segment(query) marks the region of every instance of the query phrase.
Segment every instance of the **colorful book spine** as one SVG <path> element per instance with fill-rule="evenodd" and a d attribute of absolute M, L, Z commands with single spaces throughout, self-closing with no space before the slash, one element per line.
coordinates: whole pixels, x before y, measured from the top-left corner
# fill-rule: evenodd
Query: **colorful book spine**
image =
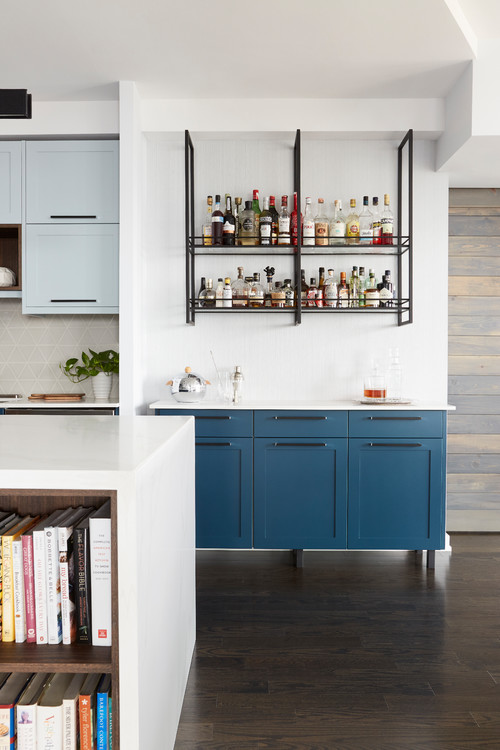
<path fill-rule="evenodd" d="M 91 643 L 91 624 L 90 601 L 90 566 L 88 544 L 88 526 L 80 528 L 74 530 L 75 537 L 74 541 L 75 551 L 75 593 L 77 620 L 77 641 L 82 642 Z"/>
<path fill-rule="evenodd" d="M 47 632 L 49 644 L 59 644 L 62 640 L 61 599 L 59 569 L 59 558 L 57 546 L 57 534 L 56 530 L 53 526 L 45 527 L 45 548 L 46 582 L 47 602 L 46 606 L 47 612 Z"/>
<path fill-rule="evenodd" d="M 111 687 L 111 674 L 104 674 L 100 681 L 97 690 L 96 709 L 97 717 L 96 721 L 97 727 L 97 750 L 112 750 L 109 741 L 109 698 Z"/>
<path fill-rule="evenodd" d="M 22 539 L 17 539 L 13 541 L 12 548 L 13 570 L 14 600 L 15 639 L 18 644 L 26 641 L 26 626 L 24 585 L 23 564 Z"/>
<path fill-rule="evenodd" d="M 38 529 L 33 532 L 33 555 L 34 577 L 35 604 L 36 626 L 36 644 L 46 644 L 48 641 L 47 616 L 47 598 L 46 575 L 44 530 Z"/>
<path fill-rule="evenodd" d="M 23 565 L 24 590 L 27 642 L 32 643 L 36 643 L 36 625 L 35 602 L 34 574 L 33 555 L 33 537 L 31 534 L 22 537 Z"/>
<path fill-rule="evenodd" d="M 37 733 L 36 735 L 37 708 L 36 704 L 32 705 L 24 705 L 17 708 L 17 750 L 37 750 Z"/>
<path fill-rule="evenodd" d="M 15 638 L 14 600 L 13 579 L 12 546 L 12 537 L 4 534 L 1 538 L 2 562 L 2 585 L 3 589 L 2 594 L 2 642 L 13 642 Z"/>
<path fill-rule="evenodd" d="M 92 704 L 92 696 L 88 695 L 80 695 L 79 700 L 79 724 L 80 746 L 80 750 L 94 750 L 93 737 Z"/>
<path fill-rule="evenodd" d="M 91 591 L 92 633 L 92 645 L 111 646 L 112 625 L 111 610 L 111 518 L 90 517 L 89 524 L 90 555 Z"/>
<path fill-rule="evenodd" d="M 62 639 L 63 644 L 70 645 L 76 638 L 76 618 L 74 598 L 74 573 L 73 540 L 72 529 L 67 527 L 59 527 L 58 532 L 59 566 L 60 579 L 61 601 Z"/>
<path fill-rule="evenodd" d="M 60 750 L 62 743 L 62 706 L 44 706 L 38 705 L 37 710 L 37 739 L 36 750 Z"/>
<path fill-rule="evenodd" d="M 7 750 L 8 747 L 11 750 L 15 747 L 16 734 L 15 711 L 15 704 L 0 707 L 0 750 Z"/>

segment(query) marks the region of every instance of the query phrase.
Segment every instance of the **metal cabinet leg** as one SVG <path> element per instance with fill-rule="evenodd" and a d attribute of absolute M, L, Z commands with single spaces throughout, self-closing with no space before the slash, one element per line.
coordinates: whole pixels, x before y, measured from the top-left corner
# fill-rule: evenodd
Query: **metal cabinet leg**
<path fill-rule="evenodd" d="M 427 550 L 427 568 L 432 569 L 436 568 L 435 567 L 435 550 Z"/>
<path fill-rule="evenodd" d="M 296 549 L 292 550 L 294 562 L 296 568 L 303 568 L 303 549 Z"/>

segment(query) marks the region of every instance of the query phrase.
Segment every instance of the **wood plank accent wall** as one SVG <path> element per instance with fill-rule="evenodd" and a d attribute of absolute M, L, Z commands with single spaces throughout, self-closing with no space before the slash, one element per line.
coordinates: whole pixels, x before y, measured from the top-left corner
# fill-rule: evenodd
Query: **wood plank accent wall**
<path fill-rule="evenodd" d="M 449 402 L 458 408 L 448 416 L 448 531 L 500 531 L 500 189 L 450 189 L 449 216 Z"/>

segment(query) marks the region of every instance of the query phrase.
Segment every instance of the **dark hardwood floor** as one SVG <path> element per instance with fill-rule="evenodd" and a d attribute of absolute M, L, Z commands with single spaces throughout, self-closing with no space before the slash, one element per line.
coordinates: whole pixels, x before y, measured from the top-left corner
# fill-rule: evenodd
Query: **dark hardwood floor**
<path fill-rule="evenodd" d="M 304 569 L 292 568 L 288 552 L 198 552 L 198 625 L 197 642 L 175 747 L 179 750 L 438 750 L 500 749 L 500 535 L 452 535 L 453 555 L 437 552 L 435 572 L 427 570 L 421 554 L 382 552 L 306 552 Z"/>

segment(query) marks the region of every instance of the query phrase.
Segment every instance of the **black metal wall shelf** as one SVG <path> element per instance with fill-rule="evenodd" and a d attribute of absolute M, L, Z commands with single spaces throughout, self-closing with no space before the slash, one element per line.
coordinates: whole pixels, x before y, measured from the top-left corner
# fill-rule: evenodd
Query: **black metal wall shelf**
<path fill-rule="evenodd" d="M 195 235 L 194 172 L 194 147 L 189 131 L 185 130 L 185 231 L 186 253 L 186 323 L 194 326 L 196 314 L 225 313 L 233 312 L 250 314 L 259 313 L 277 314 L 293 313 L 296 326 L 300 324 L 303 313 L 330 314 L 342 313 L 373 314 L 396 314 L 398 327 L 413 323 L 412 287 L 413 283 L 412 233 L 413 221 L 413 131 L 409 129 L 398 147 L 397 172 L 398 197 L 395 221 L 396 232 L 392 245 L 378 245 L 370 243 L 357 243 L 341 245 L 303 246 L 299 239 L 298 245 L 206 246 L 201 235 Z M 397 257 L 396 289 L 406 295 L 392 301 L 392 307 L 332 307 L 297 306 L 284 308 L 266 307 L 201 307 L 196 296 L 195 283 L 195 258 L 205 256 L 288 256 L 293 258 L 293 278 L 295 287 L 300 286 L 301 256 L 341 257 L 378 256 Z M 297 129 L 293 152 L 294 191 L 297 195 L 297 205 L 301 207 L 301 132 Z M 404 185 L 403 170 L 406 166 L 407 181 Z"/>

